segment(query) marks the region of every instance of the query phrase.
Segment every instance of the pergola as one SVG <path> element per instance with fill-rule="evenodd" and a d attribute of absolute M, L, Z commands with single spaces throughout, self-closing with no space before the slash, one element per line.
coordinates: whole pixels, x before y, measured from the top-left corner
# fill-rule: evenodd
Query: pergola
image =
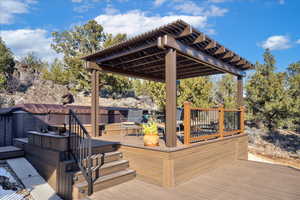
<path fill-rule="evenodd" d="M 239 105 L 243 104 L 242 96 L 243 92 L 243 76 L 246 76 L 244 71 L 255 67 L 251 63 L 194 28 L 191 25 L 181 20 L 174 22 L 137 36 L 131 39 L 87 56 L 83 58 L 87 63 L 86 68 L 92 71 L 92 132 L 94 136 L 98 135 L 99 131 L 98 125 L 99 109 L 97 109 L 99 105 L 99 72 L 115 73 L 128 76 L 155 81 L 165 82 L 166 86 L 166 146 L 171 147 L 175 147 L 177 142 L 176 129 L 176 80 L 181 79 L 225 73 L 229 73 L 237 76 L 238 86 L 238 90 L 237 101 Z"/>

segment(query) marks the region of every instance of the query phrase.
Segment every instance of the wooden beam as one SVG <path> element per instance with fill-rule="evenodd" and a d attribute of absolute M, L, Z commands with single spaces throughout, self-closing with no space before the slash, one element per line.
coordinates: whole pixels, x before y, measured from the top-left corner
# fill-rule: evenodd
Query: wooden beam
<path fill-rule="evenodd" d="M 197 75 L 201 74 L 205 75 L 210 74 L 208 75 L 214 74 L 218 73 L 217 72 L 211 69 L 209 70 L 210 69 L 206 69 L 204 70 L 196 70 L 188 71 L 178 74 L 179 77 L 184 77 L 193 76 L 194 74 Z"/>
<path fill-rule="evenodd" d="M 199 51 L 180 42 L 176 40 L 172 37 L 168 35 L 165 35 L 163 41 L 164 45 L 175 49 L 183 56 L 187 56 L 188 58 L 193 60 L 197 62 L 215 69 L 235 75 L 243 76 L 243 74 L 241 70 L 233 66 L 211 56 L 201 51 Z"/>
<path fill-rule="evenodd" d="M 234 56 L 233 52 L 229 51 L 222 57 L 222 59 L 231 58 Z"/>
<path fill-rule="evenodd" d="M 176 106 L 176 55 L 176 51 L 172 49 L 168 49 L 170 50 L 166 53 L 165 60 L 165 68 L 166 74 L 165 72 L 166 92 L 166 142 L 166 146 L 171 147 L 176 147 L 177 143 L 176 126 L 177 121 L 176 120 L 177 109 Z"/>
<path fill-rule="evenodd" d="M 96 59 L 95 60 L 96 63 L 100 64 L 107 61 L 117 58 L 124 56 L 125 56 L 136 53 L 140 51 L 154 47 L 157 47 L 157 43 L 155 42 L 145 45 L 142 46 L 134 49 L 129 49 L 131 50 L 124 51 L 114 54 L 110 56 L 105 57 Z"/>
<path fill-rule="evenodd" d="M 238 62 L 241 58 L 239 56 L 235 56 L 229 61 L 232 62 Z"/>
<path fill-rule="evenodd" d="M 222 72 L 203 72 L 197 73 L 195 72 L 191 74 L 182 75 L 181 77 L 179 74 L 178 79 L 196 78 L 195 77 L 207 76 L 219 74 L 222 74 Z"/>
<path fill-rule="evenodd" d="M 237 105 L 239 106 L 243 106 L 243 78 L 242 76 L 238 76 L 237 79 Z"/>
<path fill-rule="evenodd" d="M 99 136 L 99 71 L 94 69 L 92 71 L 92 91 L 91 110 L 91 118 L 92 132 L 92 136 L 96 137 Z"/>
<path fill-rule="evenodd" d="M 247 62 L 243 59 L 242 59 L 236 64 L 239 65 L 245 65 L 246 63 Z"/>
<path fill-rule="evenodd" d="M 217 49 L 218 50 L 214 52 L 215 55 L 222 54 L 226 52 L 225 48 L 226 47 L 222 46 L 221 47 Z"/>
<path fill-rule="evenodd" d="M 201 33 L 193 42 L 193 44 L 201 43 L 202 42 L 206 41 L 206 37 L 205 34 Z"/>
<path fill-rule="evenodd" d="M 160 82 L 164 82 L 164 80 L 153 76 L 149 76 L 148 74 L 143 74 L 135 72 L 129 71 L 131 72 L 126 71 L 116 68 L 109 66 L 101 66 L 95 63 L 95 64 L 92 65 L 87 69 L 92 70 L 97 70 L 106 73 L 113 73 L 130 77 L 136 78 L 143 79 Z"/>
<path fill-rule="evenodd" d="M 211 41 L 205 48 L 206 50 L 211 49 L 216 47 L 216 41 Z"/>
<path fill-rule="evenodd" d="M 189 25 L 188 24 L 180 34 L 179 37 L 184 37 L 189 35 L 193 33 L 192 26 Z"/>
<path fill-rule="evenodd" d="M 178 61 L 177 63 L 177 73 L 178 71 L 178 70 L 182 69 L 185 70 L 191 68 L 195 68 L 195 67 L 199 68 L 206 67 L 198 63 L 191 63 L 182 65 L 181 63 L 180 65 Z M 153 70 L 149 71 L 152 73 L 159 73 L 164 71 L 166 69 L 162 68 L 158 68 Z M 152 68 L 148 68 L 144 70 L 148 70 L 147 71 L 151 69 Z"/>
<path fill-rule="evenodd" d="M 210 68 L 196 67 L 198 68 L 193 67 L 185 68 L 178 68 L 177 66 L 177 76 L 188 75 L 188 74 L 199 73 L 204 72 L 202 73 L 209 72 L 218 72 L 215 70 Z M 159 71 L 161 72 L 157 72 L 155 73 L 165 75 L 165 72 L 163 71 Z"/>
<path fill-rule="evenodd" d="M 147 65 L 152 63 L 156 63 L 164 60 L 163 56 L 162 58 L 151 60 L 153 61 L 150 61 L 143 63 L 138 64 L 130 66 L 131 67 L 127 67 L 124 69 L 128 70 L 131 69 L 135 69 L 145 65 L 147 64 Z"/>
<path fill-rule="evenodd" d="M 164 82 L 164 80 L 150 75 L 136 72 L 130 71 L 126 71 L 114 68 L 115 67 L 101 66 L 100 69 L 100 71 L 111 73 L 115 73 L 117 74 L 126 76 L 136 78 L 144 79 L 154 81 L 160 82 Z"/>
<path fill-rule="evenodd" d="M 155 59 L 157 59 L 157 57 L 160 57 L 165 55 L 165 51 L 161 51 L 156 53 L 146 55 L 144 56 L 137 56 L 137 58 L 131 59 L 130 59 L 126 61 L 116 62 L 120 64 L 111 64 L 115 67 L 121 66 L 122 65 L 126 64 L 130 65 L 128 64 L 134 62 L 138 62 L 142 61 L 147 58 L 156 57 Z"/>

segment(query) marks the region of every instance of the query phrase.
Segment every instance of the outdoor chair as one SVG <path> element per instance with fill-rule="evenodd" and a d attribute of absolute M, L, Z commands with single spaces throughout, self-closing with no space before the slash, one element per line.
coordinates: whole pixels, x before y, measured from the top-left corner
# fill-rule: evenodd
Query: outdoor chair
<path fill-rule="evenodd" d="M 181 108 L 177 108 L 176 117 L 176 130 L 178 127 L 179 133 L 179 135 L 183 135 L 181 132 L 181 126 L 183 126 L 183 122 L 182 117 L 183 109 Z M 162 134 L 164 135 L 160 135 L 160 137 L 164 137 L 165 131 L 165 126 L 159 126 L 160 129 L 162 129 Z"/>
<path fill-rule="evenodd" d="M 128 129 L 130 128 L 134 128 L 138 129 L 138 134 L 135 135 L 140 136 L 142 128 L 141 126 L 144 122 L 145 124 L 145 120 L 143 116 L 143 110 L 129 110 L 128 113 L 127 121 L 126 122 L 122 122 L 121 127 L 123 137 L 128 135 Z"/>

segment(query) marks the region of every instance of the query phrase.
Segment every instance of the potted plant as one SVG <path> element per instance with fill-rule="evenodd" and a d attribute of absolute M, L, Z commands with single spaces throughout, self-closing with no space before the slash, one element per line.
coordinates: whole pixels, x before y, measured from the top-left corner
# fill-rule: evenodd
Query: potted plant
<path fill-rule="evenodd" d="M 143 125 L 144 141 L 144 145 L 147 146 L 159 146 L 159 137 L 158 132 L 157 123 L 153 122 L 149 122 L 151 123 L 145 124 Z"/>

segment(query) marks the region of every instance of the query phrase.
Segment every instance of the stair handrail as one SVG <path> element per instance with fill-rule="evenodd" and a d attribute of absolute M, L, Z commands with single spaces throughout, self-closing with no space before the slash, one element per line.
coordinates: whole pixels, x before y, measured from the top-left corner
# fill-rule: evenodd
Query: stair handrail
<path fill-rule="evenodd" d="M 69 109 L 69 129 L 68 146 L 70 155 L 71 155 L 76 162 L 88 184 L 88 195 L 91 195 L 93 192 L 93 188 L 92 167 L 91 157 L 92 155 L 92 139 L 85 127 L 83 126 L 81 122 L 78 118 L 75 112 L 71 109 Z"/>

